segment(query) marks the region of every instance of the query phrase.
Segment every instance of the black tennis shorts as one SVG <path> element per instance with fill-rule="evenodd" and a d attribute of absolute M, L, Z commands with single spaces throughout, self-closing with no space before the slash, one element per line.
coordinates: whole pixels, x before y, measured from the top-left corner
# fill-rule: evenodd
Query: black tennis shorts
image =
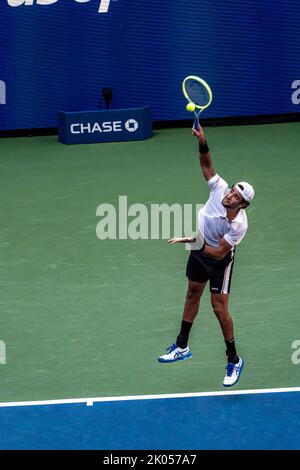
<path fill-rule="evenodd" d="M 203 283 L 208 281 L 210 281 L 210 293 L 228 294 L 230 291 L 231 282 L 234 260 L 235 249 L 229 252 L 222 260 L 216 260 L 204 254 L 199 250 L 191 250 L 186 269 L 186 275 L 190 281 Z"/>

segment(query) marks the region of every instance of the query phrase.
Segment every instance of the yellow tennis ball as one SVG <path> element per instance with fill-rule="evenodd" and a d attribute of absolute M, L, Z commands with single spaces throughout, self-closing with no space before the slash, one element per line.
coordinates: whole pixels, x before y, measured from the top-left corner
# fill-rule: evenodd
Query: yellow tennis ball
<path fill-rule="evenodd" d="M 187 111 L 193 112 L 194 110 L 195 112 L 195 105 L 193 103 L 189 102 L 186 106 Z"/>

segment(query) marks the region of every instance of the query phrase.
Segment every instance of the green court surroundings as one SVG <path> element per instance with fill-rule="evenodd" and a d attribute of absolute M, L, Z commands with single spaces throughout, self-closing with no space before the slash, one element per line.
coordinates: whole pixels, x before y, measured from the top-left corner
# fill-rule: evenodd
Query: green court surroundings
<path fill-rule="evenodd" d="M 140 142 L 69 146 L 58 144 L 56 136 L 0 139 L 1 204 L 0 259 L 1 304 L 0 339 L 6 346 L 6 363 L 0 364 L 0 402 L 192 392 L 221 390 L 225 366 L 225 347 L 219 325 L 211 309 L 209 289 L 205 292 L 190 340 L 193 360 L 167 365 L 158 363 L 157 358 L 175 339 L 180 325 L 187 284 L 185 269 L 188 253 L 182 245 L 171 246 L 163 239 L 99 239 L 95 232 L 100 217 L 95 214 L 100 204 L 109 203 L 118 208 L 119 195 L 128 196 L 128 206 L 140 202 L 150 209 L 151 204 L 199 204 L 207 202 L 208 190 L 198 162 L 197 142 L 192 138 L 190 128 L 155 131 L 153 138 Z M 299 123 L 205 128 L 215 169 L 229 184 L 245 180 L 253 184 L 257 195 L 247 211 L 249 224 L 248 234 L 237 248 L 230 297 L 230 311 L 234 319 L 237 346 L 245 361 L 245 370 L 235 390 L 299 386 L 300 366 L 292 362 L 293 342 L 300 339 L 299 320 L 300 240 L 300 170 Z"/>

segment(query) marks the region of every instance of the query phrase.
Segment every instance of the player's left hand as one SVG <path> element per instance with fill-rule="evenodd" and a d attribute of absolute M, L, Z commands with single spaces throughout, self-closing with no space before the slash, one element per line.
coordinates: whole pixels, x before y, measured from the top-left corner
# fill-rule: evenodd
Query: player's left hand
<path fill-rule="evenodd" d="M 190 243 L 194 240 L 193 239 L 192 237 L 186 237 L 182 238 L 178 237 L 174 237 L 170 239 L 169 238 L 168 243 L 172 244 L 179 243 Z"/>

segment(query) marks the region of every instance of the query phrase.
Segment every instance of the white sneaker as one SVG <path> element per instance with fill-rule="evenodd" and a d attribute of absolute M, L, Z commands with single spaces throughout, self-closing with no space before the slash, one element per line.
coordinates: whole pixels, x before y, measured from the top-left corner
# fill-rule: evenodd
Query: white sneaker
<path fill-rule="evenodd" d="M 238 364 L 228 363 L 226 369 L 226 374 L 223 381 L 223 386 L 225 387 L 229 387 L 235 385 L 238 381 L 244 365 L 244 362 L 242 358 L 240 358 Z"/>
<path fill-rule="evenodd" d="M 192 353 L 190 351 L 188 347 L 183 349 L 178 347 L 175 343 L 168 348 L 167 349 L 168 353 L 159 357 L 158 360 L 159 362 L 168 363 L 187 359 L 191 357 L 192 357 Z"/>

